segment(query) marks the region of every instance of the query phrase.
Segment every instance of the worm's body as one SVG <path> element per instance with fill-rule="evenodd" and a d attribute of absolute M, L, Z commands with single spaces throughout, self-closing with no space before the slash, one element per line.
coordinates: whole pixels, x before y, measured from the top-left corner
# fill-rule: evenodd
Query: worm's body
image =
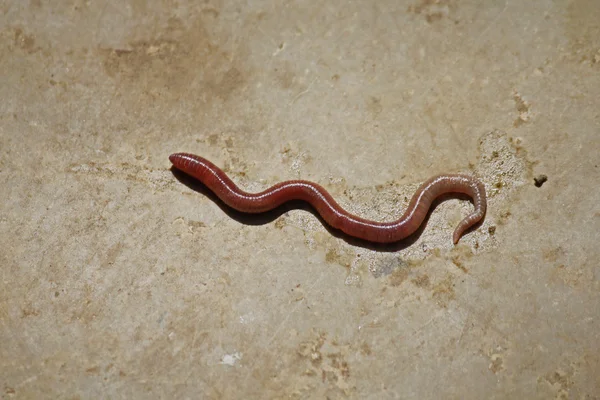
<path fill-rule="evenodd" d="M 475 210 L 459 223 L 453 234 L 453 243 L 457 243 L 464 232 L 483 218 L 486 211 L 486 195 L 484 186 L 479 180 L 471 176 L 455 174 L 437 176 L 429 179 L 419 187 L 413 196 L 407 209 L 400 219 L 392 222 L 379 222 L 367 220 L 351 214 L 344 210 L 323 187 L 312 182 L 299 180 L 281 182 L 259 193 L 249 193 L 239 189 L 231 179 L 219 168 L 209 161 L 201 157 L 186 153 L 175 153 L 168 158 L 176 168 L 197 179 L 215 193 L 225 204 L 239 211 L 249 213 L 259 213 L 271 210 L 291 200 L 302 200 L 309 203 L 331 227 L 338 229 L 351 236 L 376 243 L 389 243 L 396 242 L 408 237 L 417 230 L 424 220 L 433 201 L 442 194 L 451 193 L 464 193 L 472 198 Z"/>

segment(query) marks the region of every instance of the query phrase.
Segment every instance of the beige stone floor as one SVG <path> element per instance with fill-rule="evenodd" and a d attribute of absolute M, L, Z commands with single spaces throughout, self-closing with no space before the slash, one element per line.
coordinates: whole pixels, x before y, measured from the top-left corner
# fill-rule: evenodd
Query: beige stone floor
<path fill-rule="evenodd" d="M 168 0 L 158 1 L 6 0 L 0 8 L 0 399 L 184 398 L 197 399 L 275 398 L 434 399 L 600 399 L 600 3 L 596 0 L 486 0 L 276 1 Z M 450 234 L 472 204 L 456 197 L 440 203 L 416 239 L 380 249 L 328 231 L 314 215 L 302 208 L 251 217 L 230 212 L 204 190 L 179 181 L 170 168 L 169 153 L 191 151 L 215 161 L 245 190 L 259 190 L 285 179 L 310 179 L 328 188 L 344 207 L 362 216 L 389 221 L 400 215 L 417 185 L 436 173 L 469 172 L 482 178 L 490 198 L 485 222 L 453 247 Z M 534 186 L 534 177 L 549 177 L 541 187 Z"/>

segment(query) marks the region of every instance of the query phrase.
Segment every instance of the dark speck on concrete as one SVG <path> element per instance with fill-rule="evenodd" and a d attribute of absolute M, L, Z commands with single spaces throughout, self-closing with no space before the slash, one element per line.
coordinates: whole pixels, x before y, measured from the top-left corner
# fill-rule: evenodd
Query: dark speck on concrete
<path fill-rule="evenodd" d="M 534 183 L 536 187 L 541 187 L 548 179 L 547 175 L 541 174 L 536 177 L 534 177 Z"/>

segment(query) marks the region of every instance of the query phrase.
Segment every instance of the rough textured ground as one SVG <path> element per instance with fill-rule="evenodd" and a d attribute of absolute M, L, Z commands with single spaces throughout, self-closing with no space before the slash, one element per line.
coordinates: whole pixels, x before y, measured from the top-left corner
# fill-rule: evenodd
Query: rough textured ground
<path fill-rule="evenodd" d="M 0 399 L 161 398 L 550 399 L 600 399 L 600 249 L 600 4 L 595 0 L 488 1 L 430 0 L 247 2 L 165 0 L 161 1 L 0 1 Z M 329 232 L 310 211 L 295 209 L 252 218 L 230 212 L 207 193 L 180 182 L 169 169 L 168 155 L 179 150 L 201 154 L 223 167 L 244 189 L 259 190 L 284 179 L 307 178 L 326 186 L 343 205 L 357 214 L 386 221 L 399 216 L 415 188 L 432 174 L 470 171 L 482 178 L 490 196 L 486 221 L 454 247 L 450 239 L 455 225 L 472 207 L 468 201 L 453 198 L 438 205 L 419 236 L 397 246 L 376 249 Z"/>

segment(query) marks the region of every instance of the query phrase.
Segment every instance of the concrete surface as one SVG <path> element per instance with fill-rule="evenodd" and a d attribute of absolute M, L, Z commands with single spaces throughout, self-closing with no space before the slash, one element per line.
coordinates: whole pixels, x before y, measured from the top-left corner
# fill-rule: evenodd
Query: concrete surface
<path fill-rule="evenodd" d="M 600 3 L 596 0 L 485 1 L 431 0 L 247 2 L 165 0 L 161 1 L 9 1 L 0 2 L 0 395 L 2 399 L 166 398 L 543 399 L 600 399 L 600 251 L 598 247 L 600 227 Z M 178 151 L 196 152 L 223 166 L 242 187 L 255 191 L 285 179 L 306 178 L 326 186 L 345 207 L 367 217 L 388 221 L 400 215 L 417 184 L 441 172 L 471 172 L 482 178 L 490 195 L 486 221 L 454 247 L 450 239 L 455 225 L 473 205 L 455 198 L 439 204 L 419 236 L 395 247 L 376 248 L 330 233 L 313 214 L 300 208 L 252 218 L 225 210 L 210 194 L 180 182 L 169 169 L 168 154 Z M 549 179 L 539 188 L 533 180 L 543 174 Z"/>

